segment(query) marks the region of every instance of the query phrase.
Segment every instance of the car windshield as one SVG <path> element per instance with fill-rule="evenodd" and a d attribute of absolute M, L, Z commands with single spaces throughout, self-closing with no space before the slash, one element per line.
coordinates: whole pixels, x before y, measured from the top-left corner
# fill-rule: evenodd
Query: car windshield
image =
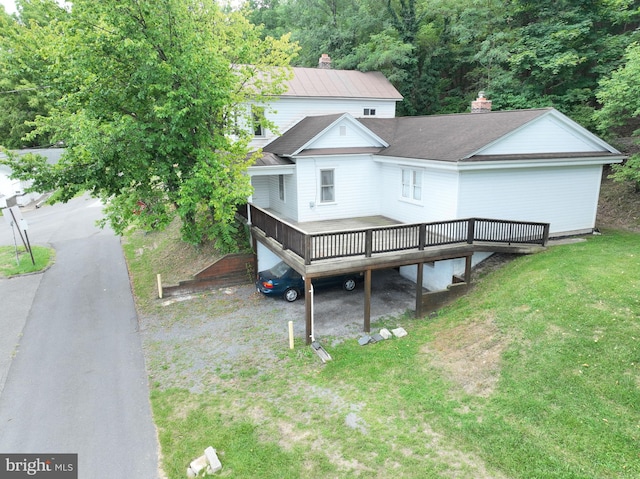
<path fill-rule="evenodd" d="M 269 270 L 271 274 L 278 278 L 284 276 L 284 274 L 291 268 L 284 262 L 280 262 L 274 266 Z"/>

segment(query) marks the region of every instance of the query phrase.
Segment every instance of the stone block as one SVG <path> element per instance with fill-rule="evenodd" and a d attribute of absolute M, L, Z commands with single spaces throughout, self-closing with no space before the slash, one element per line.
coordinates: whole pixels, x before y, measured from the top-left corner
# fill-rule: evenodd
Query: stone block
<path fill-rule="evenodd" d="M 190 463 L 190 469 L 197 475 L 204 469 L 205 469 L 208 464 L 207 458 L 206 455 L 203 455 L 198 458 L 194 460 Z"/>
<path fill-rule="evenodd" d="M 210 446 L 205 451 L 205 455 L 207 459 L 209 466 L 207 470 L 209 474 L 218 472 L 222 469 L 222 465 L 220 461 L 214 448 Z"/>
<path fill-rule="evenodd" d="M 358 343 L 362 346 L 369 344 L 371 341 L 371 337 L 367 335 L 365 335 L 358 340 Z"/>
<path fill-rule="evenodd" d="M 399 328 L 396 328 L 391 331 L 397 338 L 401 338 L 402 337 L 407 336 L 408 333 L 401 327 L 397 327 Z"/>
<path fill-rule="evenodd" d="M 392 333 L 387 329 L 386 328 L 382 328 L 379 334 L 385 339 L 389 339 L 392 337 Z"/>

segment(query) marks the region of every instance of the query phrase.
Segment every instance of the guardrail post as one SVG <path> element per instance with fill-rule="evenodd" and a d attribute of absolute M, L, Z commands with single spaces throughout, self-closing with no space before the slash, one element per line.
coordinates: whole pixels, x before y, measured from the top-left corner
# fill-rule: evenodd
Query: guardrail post
<path fill-rule="evenodd" d="M 542 241 L 542 246 L 546 246 L 548 242 L 549 238 L 550 223 L 546 223 L 544 226 L 543 236 Z"/>
<path fill-rule="evenodd" d="M 421 223 L 419 227 L 419 241 L 418 248 L 420 251 L 424 250 L 426 242 L 426 225 L 425 223 Z"/>
<path fill-rule="evenodd" d="M 473 244 L 475 236 L 475 218 L 472 218 L 468 220 L 468 228 L 467 243 L 469 244 Z"/>
<path fill-rule="evenodd" d="M 304 236 L 304 257 L 305 265 L 310 265 L 311 263 L 312 238 L 310 235 L 306 234 Z"/>

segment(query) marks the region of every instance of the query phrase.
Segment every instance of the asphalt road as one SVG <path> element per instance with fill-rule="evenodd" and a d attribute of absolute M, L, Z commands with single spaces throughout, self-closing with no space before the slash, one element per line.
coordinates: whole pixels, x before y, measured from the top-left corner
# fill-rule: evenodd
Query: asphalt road
<path fill-rule="evenodd" d="M 73 200 L 66 205 L 56 205 L 22 213 L 29 225 L 28 233 L 32 244 L 51 245 L 56 251 L 56 263 L 43 274 L 0 280 L 0 453 L 78 453 L 78 478 L 107 479 L 130 477 L 158 478 L 158 444 L 150 410 L 148 386 L 133 300 L 119 238 L 110 230 L 97 228 L 94 223 L 101 215 L 101 205 L 93 199 L 82 197 Z M 9 226 L 0 220 L 0 245 L 13 245 L 13 239 Z"/>

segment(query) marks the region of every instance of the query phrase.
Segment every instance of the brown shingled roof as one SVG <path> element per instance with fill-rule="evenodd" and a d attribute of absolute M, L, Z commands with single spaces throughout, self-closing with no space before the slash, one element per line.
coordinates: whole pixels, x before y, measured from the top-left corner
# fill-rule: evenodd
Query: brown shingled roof
<path fill-rule="evenodd" d="M 414 117 L 353 119 L 363 125 L 389 145 L 385 148 L 361 147 L 347 149 L 325 148 L 321 150 L 308 150 L 300 152 L 301 148 L 344 114 L 337 114 L 313 117 L 307 117 L 264 148 L 264 152 L 284 157 L 296 154 L 303 155 L 323 155 L 343 153 L 348 154 L 369 153 L 384 156 L 454 162 L 463 161 L 481 161 L 518 158 L 523 160 L 527 155 L 516 155 L 482 156 L 481 150 L 495 141 L 517 130 L 528 123 L 551 112 L 553 108 L 537 109 Z M 597 151 L 593 156 L 600 156 L 609 153 Z M 567 158 L 570 153 L 561 153 L 561 158 Z M 542 158 L 546 155 L 536 154 L 534 158 Z M 547 154 L 549 158 L 557 157 L 557 154 Z M 589 156 L 589 153 L 580 153 L 580 157 Z"/>
<path fill-rule="evenodd" d="M 376 99 L 390 99 L 399 101 L 403 99 L 402 96 L 381 72 L 363 72 L 357 71 L 294 67 L 293 69 L 294 77 L 287 84 L 287 91 L 280 96 L 285 97 L 363 98 Z"/>
<path fill-rule="evenodd" d="M 252 166 L 277 166 L 290 165 L 294 163 L 289 159 L 281 157 L 272 153 L 266 152 L 263 151 L 261 156 L 256 159 Z"/>
<path fill-rule="evenodd" d="M 466 158 L 485 146 L 551 110 L 543 109 L 504 111 L 476 114 L 458 114 L 411 117 L 358 119 L 358 121 L 388 143 L 389 147 L 380 150 L 378 154 L 388 156 L 446 161 L 458 161 Z M 282 135 L 264 147 L 264 152 L 285 156 L 292 155 L 317 135 L 343 115 L 342 113 L 322 116 L 306 117 Z"/>
<path fill-rule="evenodd" d="M 281 155 L 291 155 L 322 131 L 345 114 L 341 113 L 321 116 L 306 117 L 273 141 L 264 147 L 262 151 Z"/>
<path fill-rule="evenodd" d="M 361 123 L 391 145 L 379 154 L 389 156 L 446 161 L 457 161 L 465 159 L 487 145 L 550 111 L 550 108 L 541 109 L 502 111 L 497 112 L 423 116 L 419 117 L 402 117 L 390 119 L 358 119 Z"/>

